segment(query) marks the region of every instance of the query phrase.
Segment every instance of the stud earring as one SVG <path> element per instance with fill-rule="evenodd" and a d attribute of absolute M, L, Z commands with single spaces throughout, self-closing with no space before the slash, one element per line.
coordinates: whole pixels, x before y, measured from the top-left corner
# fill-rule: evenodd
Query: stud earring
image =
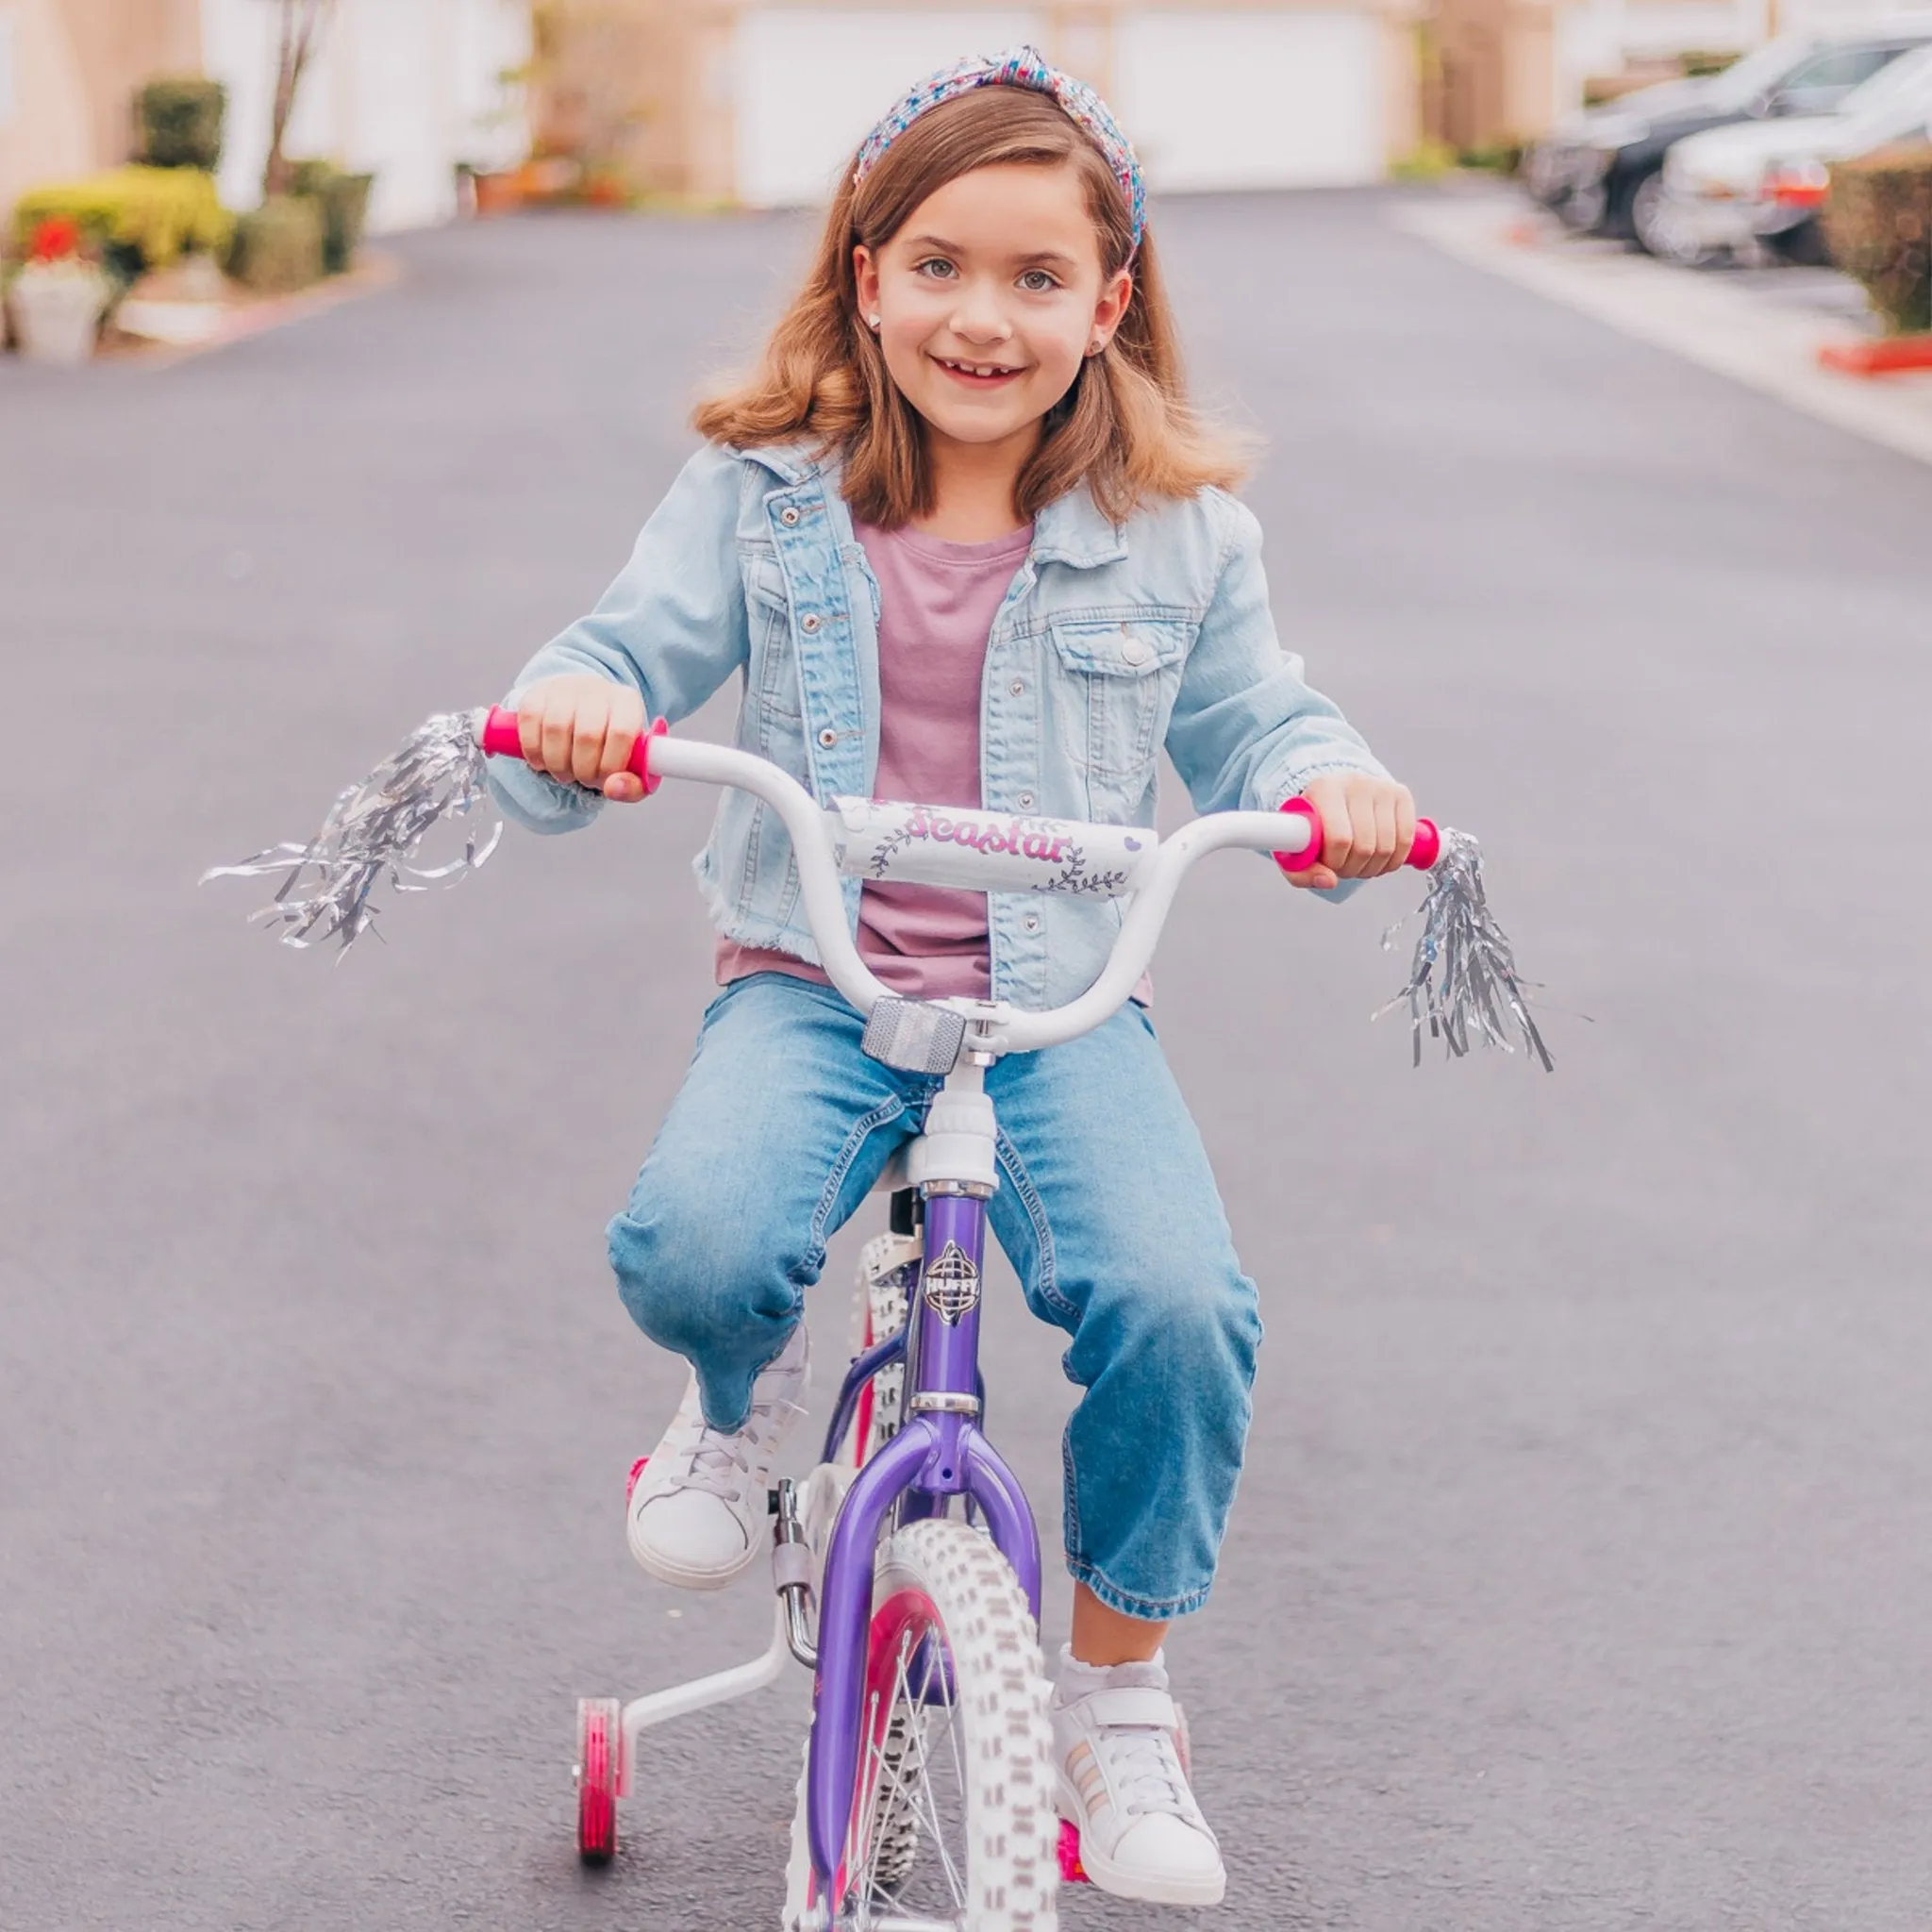
<path fill-rule="evenodd" d="M 867 319 L 869 326 L 875 331 L 881 326 L 882 317 L 877 314 L 872 314 Z"/>

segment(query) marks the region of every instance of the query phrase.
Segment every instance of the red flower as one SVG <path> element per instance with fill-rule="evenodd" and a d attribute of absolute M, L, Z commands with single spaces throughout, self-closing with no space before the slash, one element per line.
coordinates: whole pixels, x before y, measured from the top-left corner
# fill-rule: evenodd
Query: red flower
<path fill-rule="evenodd" d="M 81 233 L 78 222 L 68 216 L 51 216 L 41 221 L 34 229 L 28 251 L 30 259 L 36 262 L 53 262 L 72 258 L 80 252 Z"/>

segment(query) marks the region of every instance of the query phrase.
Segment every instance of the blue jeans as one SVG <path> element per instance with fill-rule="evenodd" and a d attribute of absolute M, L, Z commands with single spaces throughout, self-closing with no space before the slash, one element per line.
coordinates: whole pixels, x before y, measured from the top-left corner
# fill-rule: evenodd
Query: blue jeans
<path fill-rule="evenodd" d="M 1065 1432 L 1065 1544 L 1070 1571 L 1106 1604 L 1124 1614 L 1160 1620 L 1196 1609 L 1207 1597 L 1241 1461 L 1260 1327 L 1254 1284 L 1241 1273 L 1203 1145 L 1143 1012 L 1130 1006 L 1092 1033 L 1061 1046 L 1001 1060 L 987 1075 L 999 1124 L 1000 1185 L 990 1218 L 1035 1314 L 1068 1333 L 1064 1372 L 1084 1391 Z M 894 1071 L 862 1056 L 858 1015 L 833 991 L 786 974 L 762 974 L 735 982 L 707 1010 L 692 1065 L 608 1240 L 625 1305 L 646 1335 L 694 1364 L 708 1421 L 724 1430 L 744 1421 L 755 1374 L 782 1349 L 824 1265 L 826 1241 L 869 1193 L 891 1154 L 917 1130 L 939 1080 Z"/>

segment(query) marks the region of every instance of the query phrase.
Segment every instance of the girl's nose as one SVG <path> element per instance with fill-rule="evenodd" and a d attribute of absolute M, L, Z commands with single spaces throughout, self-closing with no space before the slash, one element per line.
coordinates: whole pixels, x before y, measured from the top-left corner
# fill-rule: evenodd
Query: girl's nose
<path fill-rule="evenodd" d="M 989 289 L 968 287 L 963 290 L 949 325 L 955 334 L 976 342 L 991 343 L 1004 341 L 1011 336 L 1012 329 L 995 292 Z"/>

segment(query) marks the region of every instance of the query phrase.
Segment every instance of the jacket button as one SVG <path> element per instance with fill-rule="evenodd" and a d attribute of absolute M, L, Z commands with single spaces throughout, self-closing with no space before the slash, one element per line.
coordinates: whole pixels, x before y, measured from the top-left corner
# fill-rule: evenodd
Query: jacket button
<path fill-rule="evenodd" d="M 822 747 L 831 748 L 838 742 L 839 733 L 831 727 L 826 727 L 818 734 L 818 741 Z"/>
<path fill-rule="evenodd" d="M 780 513 L 780 523 L 788 527 L 795 526 L 800 522 L 800 511 L 794 507 L 788 506 Z"/>
<path fill-rule="evenodd" d="M 801 628 L 808 634 L 816 633 L 820 627 L 821 621 L 817 613 L 807 613 L 801 619 Z"/>
<path fill-rule="evenodd" d="M 1029 791 L 1023 791 L 1018 794 L 1017 804 L 1022 810 L 1030 810 L 1034 803 L 1034 794 Z"/>
<path fill-rule="evenodd" d="M 1124 660 L 1130 665 L 1139 666 L 1146 662 L 1150 655 L 1149 647 L 1141 640 L 1131 638 L 1124 644 L 1123 654 Z"/>
<path fill-rule="evenodd" d="M 1023 923 L 1025 930 L 1029 933 L 1039 931 L 1041 921 L 1039 914 L 1029 913 L 1025 917 Z"/>
<path fill-rule="evenodd" d="M 1025 690 L 1024 680 L 1014 679 L 1009 685 L 1009 693 L 1016 697 L 1023 695 Z"/>

